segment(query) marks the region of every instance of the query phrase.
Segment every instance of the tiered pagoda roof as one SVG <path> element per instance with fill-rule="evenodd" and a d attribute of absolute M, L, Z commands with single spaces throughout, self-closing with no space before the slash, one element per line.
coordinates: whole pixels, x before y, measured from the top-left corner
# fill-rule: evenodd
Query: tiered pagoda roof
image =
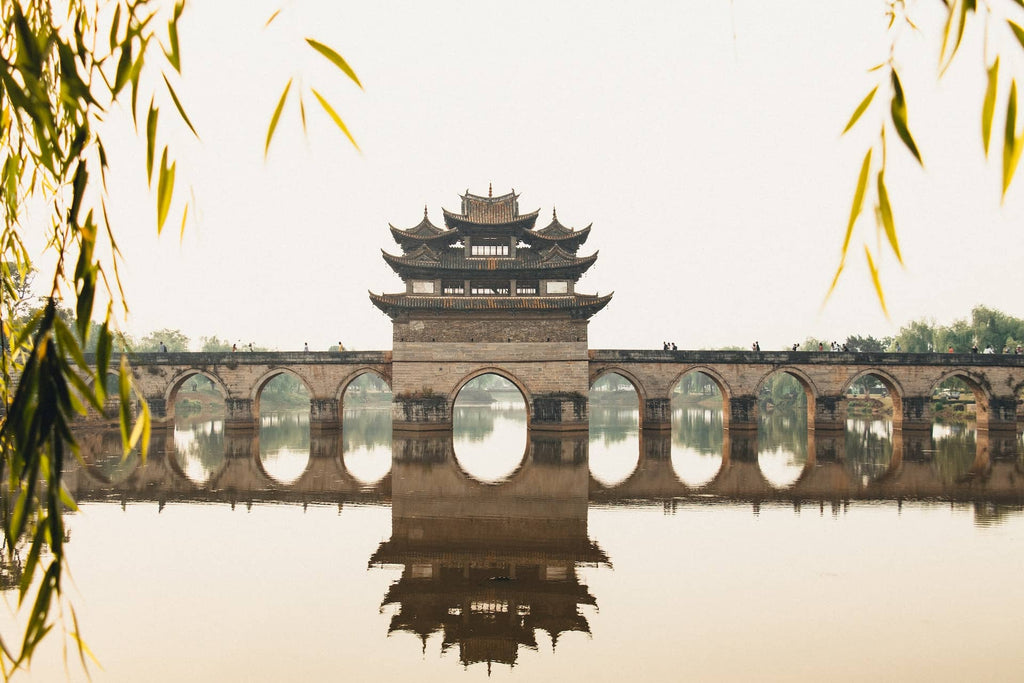
<path fill-rule="evenodd" d="M 576 318 L 588 318 L 605 306 L 612 297 L 576 294 L 573 286 L 595 262 L 598 253 L 578 257 L 577 252 L 589 236 L 591 225 L 579 230 L 562 225 L 553 210 L 551 223 L 540 229 L 535 229 L 539 210 L 520 214 L 517 193 L 483 197 L 466 191 L 461 197 L 461 211 L 457 213 L 443 208 L 444 229 L 430 222 L 426 208 L 421 222 L 408 230 L 390 226 L 392 235 L 402 250 L 401 256 L 382 251 L 383 259 L 407 284 L 407 292 L 391 294 L 370 294 L 371 302 L 392 318 L 414 311 L 562 311 Z"/>

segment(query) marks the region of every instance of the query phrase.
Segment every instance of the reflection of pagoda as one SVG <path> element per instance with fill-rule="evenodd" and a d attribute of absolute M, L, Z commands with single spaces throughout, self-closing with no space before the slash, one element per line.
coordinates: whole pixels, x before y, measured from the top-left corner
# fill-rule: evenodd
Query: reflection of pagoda
<path fill-rule="evenodd" d="M 463 473 L 454 460 L 450 438 L 402 438 L 395 449 L 392 535 L 370 558 L 370 565 L 403 565 L 402 577 L 391 586 L 382 604 L 397 606 L 388 630 L 415 633 L 424 641 L 433 633 L 442 634 L 442 652 L 458 644 L 460 661 L 465 665 L 481 662 L 515 665 L 520 647 L 537 648 L 536 631 L 545 630 L 554 645 L 564 632 L 591 632 L 580 605 L 596 606 L 597 602 L 577 577 L 577 566 L 607 564 L 609 558 L 587 537 L 587 461 L 575 457 L 574 443 L 558 442 L 563 458 L 551 458 L 551 444 L 537 444 L 534 436 L 523 464 L 507 483 L 497 486 L 480 484 Z M 398 454 L 445 451 L 445 458 L 402 460 Z"/>
<path fill-rule="evenodd" d="M 430 223 L 425 211 L 423 221 L 406 231 L 391 227 L 392 235 L 403 251 L 402 257 L 384 253 L 384 259 L 407 285 L 405 293 L 370 295 L 371 301 L 396 322 L 395 338 L 439 338 L 443 336 L 420 325 L 408 330 L 398 324 L 414 320 L 427 321 L 461 315 L 533 315 L 550 320 L 553 314 L 583 321 L 575 335 L 585 342 L 586 320 L 606 305 L 612 297 L 576 294 L 573 286 L 596 260 L 597 254 L 578 258 L 576 252 L 589 235 L 590 227 L 577 231 L 562 225 L 555 216 L 547 227 L 535 230 L 538 211 L 520 215 L 517 196 L 514 192 L 497 197 L 472 195 L 467 191 L 462 197 L 462 213 L 444 212 L 445 230 Z"/>

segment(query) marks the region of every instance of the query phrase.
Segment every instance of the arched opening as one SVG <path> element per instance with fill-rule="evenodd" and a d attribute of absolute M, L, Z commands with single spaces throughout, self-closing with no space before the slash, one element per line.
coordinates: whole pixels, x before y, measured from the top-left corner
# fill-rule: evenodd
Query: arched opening
<path fill-rule="evenodd" d="M 281 371 L 267 378 L 258 388 L 255 400 L 259 423 L 259 447 L 262 466 L 267 475 L 279 483 L 288 484 L 298 479 L 307 467 L 310 451 L 309 415 L 310 411 L 310 391 L 299 377 L 287 371 Z"/>
<path fill-rule="evenodd" d="M 807 460 L 808 434 L 808 420 L 813 412 L 814 400 L 813 392 L 807 379 L 787 370 L 780 370 L 770 374 L 762 380 L 757 392 L 758 410 L 758 465 L 764 477 L 775 487 L 782 488 L 793 484 L 799 476 Z"/>
<path fill-rule="evenodd" d="M 516 384 L 509 378 L 492 372 L 477 375 L 462 385 L 454 401 L 453 418 L 453 445 L 456 459 L 463 470 L 473 478 L 486 483 L 495 483 L 505 480 L 520 466 L 526 449 L 527 437 L 527 407 L 525 398 Z"/>
<path fill-rule="evenodd" d="M 640 399 L 636 386 L 625 376 L 613 371 L 601 375 L 592 383 L 589 393 L 589 466 L 591 475 L 604 486 L 613 486 L 626 480 L 637 469 L 640 453 L 639 424 L 640 416 Z"/>
<path fill-rule="evenodd" d="M 678 381 L 670 393 L 672 426 L 671 435 L 671 455 L 672 467 L 680 481 L 690 486 L 699 486 L 711 481 L 721 468 L 724 431 L 724 403 L 723 392 L 718 380 L 705 372 L 694 370 L 686 373 Z"/>
<path fill-rule="evenodd" d="M 183 373 L 172 382 L 166 397 L 166 410 L 174 425 L 174 456 L 178 465 L 187 478 L 196 483 L 205 483 L 224 463 L 224 436 L 225 392 L 220 382 L 210 375 L 198 370 L 191 370 Z"/>
<path fill-rule="evenodd" d="M 844 465 L 864 485 L 885 474 L 892 460 L 894 419 L 901 409 L 901 398 L 898 389 L 892 379 L 880 373 L 868 372 L 857 377 L 847 385 L 844 394 L 847 407 L 847 414 L 844 447 Z"/>
<path fill-rule="evenodd" d="M 343 460 L 349 473 L 361 483 L 372 484 L 381 480 L 391 470 L 392 392 L 387 383 L 375 373 L 368 371 L 353 379 L 345 388 L 341 397 L 343 436 Z"/>

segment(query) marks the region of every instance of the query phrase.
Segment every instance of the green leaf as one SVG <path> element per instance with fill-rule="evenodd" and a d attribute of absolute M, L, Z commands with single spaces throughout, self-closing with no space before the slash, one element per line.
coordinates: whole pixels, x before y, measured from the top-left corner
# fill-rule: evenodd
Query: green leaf
<path fill-rule="evenodd" d="M 854 226 L 862 208 L 870 169 L 871 158 L 873 149 L 869 149 L 862 163 L 851 209 L 847 228 L 842 246 L 840 263 L 825 297 L 826 302 L 834 290 L 845 265 L 845 261 Z"/>
<path fill-rule="evenodd" d="M 893 124 L 900 138 L 922 167 L 923 163 L 921 156 L 909 130 L 907 122 L 907 110 L 903 91 L 896 71 L 892 70 L 891 75 L 893 90 L 893 96 L 890 109 Z"/>
<path fill-rule="evenodd" d="M 1024 30 L 1017 24 L 1011 20 L 1007 20 L 1007 24 L 1008 23 L 1014 35 L 1023 48 L 1024 46 Z"/>
<path fill-rule="evenodd" d="M 362 89 L 363 87 L 355 73 L 343 58 L 335 51 L 329 47 L 311 38 L 306 38 L 306 42 L 330 61 L 334 64 Z"/>
<path fill-rule="evenodd" d="M 130 452 L 131 448 L 128 427 L 131 421 L 130 408 L 130 390 L 129 373 L 126 356 L 122 355 L 120 367 L 118 375 L 120 417 L 119 422 L 122 439 L 123 455 L 125 458 Z"/>
<path fill-rule="evenodd" d="M 182 119 L 188 126 L 195 136 L 196 138 L 200 138 L 192 123 L 186 113 L 176 93 L 165 75 L 162 75 L 169 93 Z"/>
<path fill-rule="evenodd" d="M 293 79 L 289 79 L 284 88 L 274 111 L 270 122 L 268 128 L 265 146 L 265 159 L 268 153 L 269 148 L 275 132 L 292 83 Z"/>
<path fill-rule="evenodd" d="M 885 300 L 883 289 L 880 281 L 879 274 L 869 249 L 865 245 L 865 253 L 873 284 L 883 312 L 887 319 L 889 316 Z"/>
<path fill-rule="evenodd" d="M 311 88 L 311 90 L 323 108 L 346 136 L 357 151 L 361 151 L 358 145 L 343 121 L 333 108 L 319 92 Z"/>
<path fill-rule="evenodd" d="M 154 107 L 153 99 L 151 98 L 147 120 L 146 130 L 147 140 L 147 181 L 151 186 L 152 180 L 152 173 L 155 151 L 156 139 L 158 124 L 158 109 Z"/>
<path fill-rule="evenodd" d="M 857 121 L 870 104 L 879 87 L 876 85 L 865 97 L 856 108 L 842 133 L 843 135 L 854 126 Z"/>
<path fill-rule="evenodd" d="M 175 168 L 176 164 L 172 164 L 169 169 L 167 166 L 167 159 L 168 149 L 166 145 L 163 151 L 159 173 L 157 192 L 157 202 L 158 234 L 162 229 L 167 217 L 171 203 L 173 193 Z"/>
<path fill-rule="evenodd" d="M 1011 80 L 1011 86 L 1008 100 L 1004 135 L 1003 158 L 1002 195 L 1003 200 L 1012 180 L 1019 161 L 1022 147 L 1021 142 L 1016 136 L 1017 100 L 1017 93 L 1015 80 Z"/>
<path fill-rule="evenodd" d="M 116 8 L 112 22 L 109 38 L 110 51 L 113 52 L 117 45 L 117 38 L 121 12 L 121 6 L 119 3 Z"/>
<path fill-rule="evenodd" d="M 879 212 L 885 233 L 889 243 L 900 264 L 904 265 L 899 246 L 890 203 L 884 181 L 884 170 L 878 173 L 877 180 L 877 189 L 879 204 Z"/>
<path fill-rule="evenodd" d="M 986 157 L 988 155 L 992 121 L 993 117 L 998 85 L 999 57 L 997 56 L 992 66 L 987 71 L 987 85 L 983 103 L 982 118 L 981 123 L 982 127 L 983 145 Z"/>
<path fill-rule="evenodd" d="M 113 90 L 113 94 L 116 96 L 128 81 L 130 75 L 132 64 L 132 45 L 131 40 L 127 40 L 122 44 L 120 57 L 117 65 Z"/>
<path fill-rule="evenodd" d="M 176 72 L 181 73 L 179 41 L 177 29 L 177 17 L 168 23 L 168 33 L 170 45 L 170 51 L 164 50 L 164 53 L 168 60 L 174 68 Z"/>

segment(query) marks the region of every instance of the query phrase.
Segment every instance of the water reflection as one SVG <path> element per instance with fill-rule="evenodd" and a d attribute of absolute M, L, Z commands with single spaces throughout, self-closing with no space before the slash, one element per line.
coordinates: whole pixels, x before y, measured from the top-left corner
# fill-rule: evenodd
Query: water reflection
<path fill-rule="evenodd" d="M 680 409 L 671 433 L 637 429 L 636 410 L 602 409 L 591 414 L 596 422 L 581 449 L 589 475 L 590 500 L 605 502 L 696 496 L 753 499 L 859 498 L 881 500 L 916 498 L 1004 501 L 1024 496 L 1024 479 L 1017 435 L 990 434 L 959 426 L 937 426 L 932 433 L 894 431 L 887 420 L 849 419 L 845 433 L 807 432 L 800 420 L 774 415 L 757 434 L 721 428 L 721 413 L 706 409 Z M 85 467 L 76 467 L 70 481 L 74 493 L 85 498 L 112 496 L 248 500 L 295 500 L 337 502 L 389 496 L 394 461 L 410 456 L 408 449 L 422 449 L 421 456 L 447 461 L 469 479 L 490 484 L 514 480 L 536 447 L 534 434 L 527 439 L 525 415 L 507 408 L 466 407 L 460 429 L 437 444 L 427 441 L 392 443 L 388 411 L 347 411 L 345 431 L 310 432 L 306 415 L 266 418 L 260 430 L 225 430 L 219 421 L 154 432 L 149 461 L 143 466 L 135 455 L 122 460 L 118 432 L 88 432 L 81 437 Z"/>
<path fill-rule="evenodd" d="M 393 474 L 391 539 L 381 543 L 369 562 L 371 567 L 398 566 L 403 571 L 382 600 L 382 608 L 392 614 L 387 632 L 410 632 L 422 640 L 424 651 L 431 636 L 439 635 L 441 653 L 457 647 L 459 661 L 465 666 L 479 662 L 515 665 L 521 648 L 538 648 L 537 633 L 544 632 L 553 646 L 564 632 L 590 633 L 589 621 L 580 608 L 596 605 L 596 600 L 578 578 L 577 567 L 607 565 L 609 560 L 587 533 L 588 485 L 585 436 L 569 438 L 532 435 L 519 469 L 499 486 L 490 486 L 467 476 L 455 459 L 451 437 L 408 435 L 396 438 Z"/>
<path fill-rule="evenodd" d="M 807 432 L 805 424 L 780 412 L 761 433 L 722 429 L 721 410 L 679 408 L 671 431 L 639 430 L 635 410 L 593 410 L 591 434 L 525 433 L 514 467 L 491 483 L 467 472 L 458 444 L 473 443 L 485 454 L 509 450 L 500 425 L 504 419 L 526 428 L 500 409 L 465 419 L 473 434 L 392 434 L 387 410 L 347 410 L 344 430 L 312 430 L 302 418 L 269 421 L 261 429 L 225 430 L 219 422 L 155 431 L 147 463 L 121 459 L 118 432 L 81 434 L 84 464 L 73 464 L 65 481 L 85 513 L 71 520 L 73 565 L 90 601 L 93 634 L 102 608 L 112 613 L 103 655 L 136 633 L 122 626 L 150 618 L 153 604 L 174 615 L 153 623 L 161 643 L 194 627 L 229 632 L 228 624 L 256 624 L 242 639 L 252 660 L 293 637 L 304 644 L 285 651 L 291 660 L 344 642 L 365 656 L 368 668 L 401 661 L 387 672 L 361 670 L 352 678 L 414 676 L 424 680 L 449 680 L 452 662 L 477 668 L 518 665 L 545 678 L 576 678 L 584 666 L 596 680 L 619 665 L 623 648 L 636 649 L 669 680 L 679 657 L 664 657 L 681 643 L 700 643 L 685 654 L 705 663 L 695 677 L 741 679 L 761 650 L 732 668 L 713 665 L 746 652 L 705 634 L 739 631 L 744 643 L 780 630 L 778 619 L 817 624 L 843 613 L 842 637 L 816 643 L 812 671 L 826 674 L 838 658 L 857 662 L 882 627 L 886 642 L 900 640 L 873 619 L 893 604 L 909 605 L 927 623 L 947 623 L 979 600 L 972 581 L 949 612 L 949 574 L 999 576 L 1000 585 L 982 587 L 986 608 L 977 617 L 1000 628 L 967 630 L 984 638 L 1014 631 L 1013 571 L 1017 571 L 1024 478 L 1017 435 L 989 434 L 959 427 L 914 434 L 895 430 L 887 420 L 851 419 L 844 433 Z M 270 476 L 263 463 L 273 449 L 305 452 L 301 470 L 287 482 Z M 122 569 L 134 563 L 157 580 L 142 583 L 139 600 L 124 601 Z M 206 666 L 224 656 L 221 646 L 174 641 Z M 949 649 L 920 636 L 911 649 L 927 648 L 915 664 Z M 159 553 L 187 546 L 185 570 Z M 109 668 L 120 681 L 147 678 L 125 673 L 124 657 Z M 171 579 L 139 563 L 159 556 Z M 276 557 L 302 557 L 302 563 L 266 561 L 269 538 Z M 770 471 L 777 456 L 787 468 L 782 482 Z M 679 613 L 701 614 L 700 620 L 679 620 Z M 266 586 L 287 586 L 288 599 Z M 0 582 L 17 568 L 0 566 Z M 175 668 L 164 680 L 188 676 Z M 768 574 L 773 590 L 759 590 Z M 276 623 L 297 631 L 274 631 Z M 784 653 L 787 640 L 772 645 Z"/>

